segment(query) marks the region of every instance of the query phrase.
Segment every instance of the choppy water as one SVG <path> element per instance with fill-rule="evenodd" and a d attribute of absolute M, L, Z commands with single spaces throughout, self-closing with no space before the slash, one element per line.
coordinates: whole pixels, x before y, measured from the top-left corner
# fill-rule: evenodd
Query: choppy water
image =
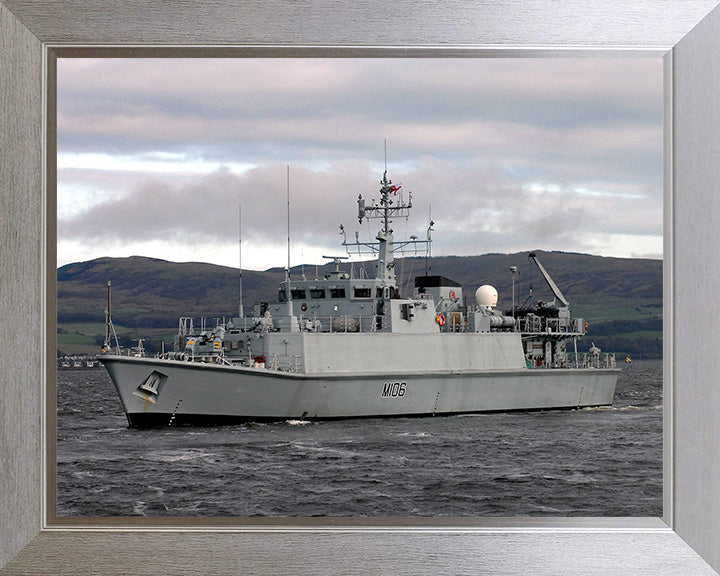
<path fill-rule="evenodd" d="M 662 516 L 662 361 L 640 360 L 622 367 L 613 408 L 420 418 L 374 419 L 305 423 L 286 422 L 225 427 L 141 430 L 129 429 L 113 387 L 104 370 L 60 371 L 58 386 L 58 448 L 57 491 L 59 516 L 423 516 Z"/>

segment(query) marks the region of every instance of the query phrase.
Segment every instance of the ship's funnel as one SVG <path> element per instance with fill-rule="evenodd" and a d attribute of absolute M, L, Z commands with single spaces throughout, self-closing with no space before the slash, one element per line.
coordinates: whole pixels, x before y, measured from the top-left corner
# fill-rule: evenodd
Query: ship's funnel
<path fill-rule="evenodd" d="M 487 285 L 482 285 L 476 290 L 475 299 L 478 306 L 491 307 L 496 307 L 498 300 L 498 292 L 493 286 Z"/>

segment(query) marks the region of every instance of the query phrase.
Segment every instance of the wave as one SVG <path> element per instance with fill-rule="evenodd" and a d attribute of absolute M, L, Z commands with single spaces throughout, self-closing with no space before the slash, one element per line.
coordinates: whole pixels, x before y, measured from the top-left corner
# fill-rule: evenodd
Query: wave
<path fill-rule="evenodd" d="M 188 461 L 207 458 L 215 456 L 212 452 L 207 451 L 200 449 L 191 449 L 187 450 L 174 450 L 154 451 L 149 453 L 146 459 L 150 461 L 157 461 L 170 463 Z"/>
<path fill-rule="evenodd" d="M 641 411 L 645 410 L 650 411 L 663 410 L 663 405 L 643 406 L 628 405 L 626 406 L 608 406 L 586 407 L 580 410 L 587 411 L 612 411 L 616 412 L 633 411 Z"/>

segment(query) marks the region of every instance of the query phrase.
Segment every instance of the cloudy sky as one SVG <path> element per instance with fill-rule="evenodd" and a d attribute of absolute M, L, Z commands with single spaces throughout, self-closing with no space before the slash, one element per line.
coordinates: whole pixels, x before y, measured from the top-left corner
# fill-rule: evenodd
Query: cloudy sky
<path fill-rule="evenodd" d="M 430 213 L 434 222 L 433 255 L 469 255 L 538 249 L 571 251 L 622 257 L 662 257 L 662 59 L 502 59 L 61 59 L 58 63 L 58 265 L 106 256 L 146 255 L 173 261 L 202 261 L 238 267 L 238 206 L 242 207 L 242 268 L 261 269 L 287 265 L 287 170 L 290 166 L 292 265 L 322 263 L 322 254 L 343 255 L 338 225 L 343 223 L 350 239 L 358 230 L 362 240 L 374 237 L 378 222 L 358 224 L 356 197 L 376 198 L 383 171 L 386 140 L 388 176 L 414 195 L 411 218 L 393 223 L 396 236 L 425 235 Z"/>

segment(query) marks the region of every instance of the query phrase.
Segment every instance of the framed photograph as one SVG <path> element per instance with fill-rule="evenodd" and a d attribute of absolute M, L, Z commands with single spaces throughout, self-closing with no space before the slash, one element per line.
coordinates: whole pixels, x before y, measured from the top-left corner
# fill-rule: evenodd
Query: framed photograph
<path fill-rule="evenodd" d="M 662 214 L 663 64 L 659 58 L 64 58 L 58 50 L 57 70 L 58 520 L 88 516 L 458 517 L 599 516 L 662 516 Z M 198 332 L 203 321 L 215 344 L 195 347 Z M 276 377 L 253 384 L 258 363 Z M 484 290 L 498 292 L 497 303 L 477 304 Z M 112 326 L 102 325 L 111 295 Z M 290 270 L 290 300 L 285 290 L 283 268 Z M 139 379 L 122 375 L 131 368 L 146 371 Z M 263 300 L 272 329 L 259 319 Z M 622 337 L 640 328 L 648 332 L 635 340 Z M 288 302 L 299 328 L 288 327 Z M 193 398 L 215 376 L 223 379 Z M 394 293 L 377 299 L 386 284 Z M 387 208 L 377 194 L 387 188 Z M 536 337 L 548 329 L 560 337 Z"/>
<path fill-rule="evenodd" d="M 713 448 L 718 417 L 708 409 L 719 394 L 708 384 L 713 381 L 712 328 L 696 308 L 713 294 L 717 271 L 705 265 L 718 234 L 712 220 L 715 167 L 709 142 L 720 115 L 712 95 L 718 82 L 717 65 L 709 54 L 716 53 L 719 15 L 713 2 L 685 2 L 656 6 L 638 2 L 632 18 L 620 7 L 600 13 L 583 4 L 528 9 L 511 2 L 506 7 L 465 5 L 449 17 L 431 4 L 413 16 L 413 27 L 397 15 L 384 21 L 381 6 L 361 10 L 365 25 L 350 33 L 342 22 L 354 11 L 348 5 L 320 17 L 312 10 L 270 19 L 273 24 L 258 25 L 274 8 L 211 5 L 202 23 L 182 10 L 172 13 L 168 8 L 136 6 L 87 12 L 74 5 L 39 13 L 30 2 L 7 1 L 0 4 L 0 29 L 8 57 L 1 61 L 3 76 L 15 80 L 2 86 L 0 94 L 10 113 L 2 128 L 3 140 L 15 143 L 3 163 L 3 269 L 5 284 L 1 308 L 9 326 L 30 326 L 32 344 L 23 355 L 8 353 L 3 382 L 2 460 L 9 463 L 0 473 L 3 484 L 0 562 L 4 572 L 69 573 L 94 569 L 109 573 L 148 573 L 148 556 L 128 558 L 127 549 L 150 549 L 151 571 L 222 573 L 240 568 L 254 572 L 329 573 L 348 567 L 359 573 L 475 572 L 520 574 L 529 561 L 542 573 L 578 572 L 655 574 L 685 572 L 710 575 L 720 564 L 714 544 L 720 508 L 710 487 L 719 480 L 720 464 Z M 212 519 L 113 521 L 87 519 L 66 527 L 55 519 L 55 401 L 46 383 L 54 376 L 55 338 L 54 270 L 56 149 L 54 84 L 58 53 L 97 56 L 110 44 L 124 46 L 130 56 L 154 51 L 147 44 L 166 45 L 167 55 L 340 56 L 564 56 L 590 50 L 595 54 L 643 54 L 665 59 L 665 217 L 664 246 L 665 502 L 663 518 L 492 520 L 392 519 L 367 523 L 361 519 L 225 523 Z M 27 341 L 27 331 L 6 331 L 10 350 Z M 555 24 L 582 13 L 585 19 L 576 26 Z M 399 48 L 365 48 L 396 45 L 398 29 L 408 35 Z M 174 21 L 179 35 L 151 23 Z M 297 26 L 290 42 L 283 22 L 299 22 Z M 507 9 L 518 17 L 508 32 Z M 414 11 L 404 6 L 408 18 Z"/>

